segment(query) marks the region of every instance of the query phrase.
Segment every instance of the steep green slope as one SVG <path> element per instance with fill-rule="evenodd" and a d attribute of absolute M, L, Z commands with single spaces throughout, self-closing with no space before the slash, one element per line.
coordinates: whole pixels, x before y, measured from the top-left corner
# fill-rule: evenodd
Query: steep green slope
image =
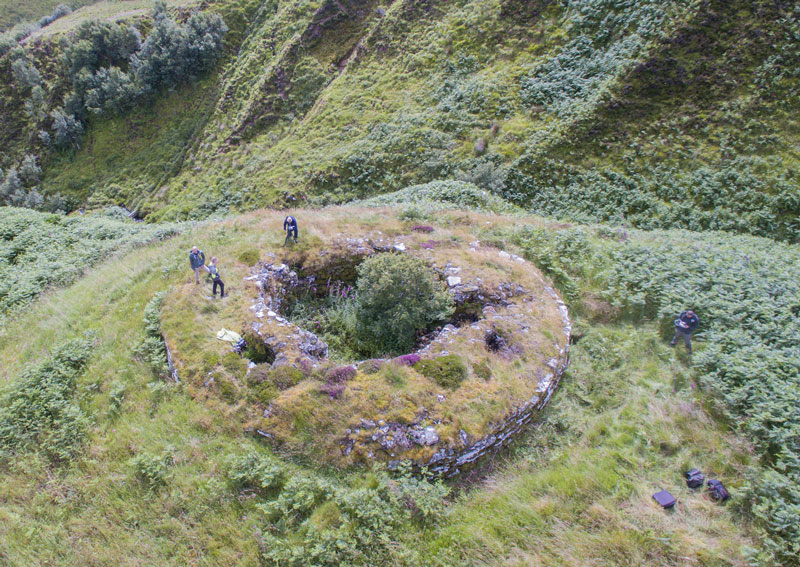
<path fill-rule="evenodd" d="M 576 221 L 613 221 L 648 228 L 722 229 L 797 241 L 800 187 L 793 172 L 798 164 L 797 82 L 799 15 L 795 6 L 770 1 L 610 2 L 384 0 L 366 3 L 325 0 L 262 1 L 208 4 L 229 21 L 229 58 L 206 80 L 119 119 L 93 121 L 82 149 L 45 158 L 44 193 L 69 195 L 77 202 L 119 203 L 155 219 L 200 218 L 211 213 L 308 202 L 337 202 L 397 190 L 414 183 L 453 178 L 472 182 L 527 209 Z M 24 98 L 11 79 L 3 89 L 5 125 L 0 135 L 7 147 L 6 170 L 27 151 L 38 151 L 35 132 L 21 117 Z M 45 74 L 56 65 L 46 39 L 32 56 Z M 0 75 L 11 75 L 8 58 L 0 63 Z"/>

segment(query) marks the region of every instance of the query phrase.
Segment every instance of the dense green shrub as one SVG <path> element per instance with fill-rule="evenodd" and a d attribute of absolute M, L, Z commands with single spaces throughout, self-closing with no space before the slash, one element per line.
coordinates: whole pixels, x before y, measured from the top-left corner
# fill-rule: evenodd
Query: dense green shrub
<path fill-rule="evenodd" d="M 276 489 L 280 488 L 286 483 L 287 473 L 284 465 L 274 459 L 254 453 L 250 453 L 244 456 L 232 458 L 228 463 L 227 478 L 232 487 L 237 490 L 250 489 L 265 495 Z"/>
<path fill-rule="evenodd" d="M 192 14 L 184 24 L 169 17 L 165 3 L 157 2 L 152 14 L 153 26 L 144 42 L 138 29 L 125 23 L 113 22 L 87 21 L 80 25 L 69 40 L 64 40 L 65 51 L 64 60 L 73 90 L 65 97 L 63 107 L 52 109 L 54 141 L 58 147 L 77 147 L 88 113 L 99 115 L 123 114 L 164 87 L 173 87 L 193 80 L 213 67 L 221 55 L 227 27 L 219 15 L 200 12 Z M 32 86 L 38 84 L 36 68 L 28 66 L 21 58 L 16 64 L 15 73 L 22 83 Z"/>
<path fill-rule="evenodd" d="M 56 109 L 51 112 L 51 116 L 53 120 L 51 127 L 53 131 L 53 141 L 57 146 L 61 147 L 80 148 L 80 139 L 84 131 L 82 123 L 73 115 L 65 113 L 63 109 Z"/>
<path fill-rule="evenodd" d="M 451 354 L 430 359 L 422 359 L 413 367 L 420 373 L 445 388 L 454 389 L 458 388 L 468 374 L 468 366 L 462 358 L 456 355 Z"/>
<path fill-rule="evenodd" d="M 109 396 L 109 415 L 114 416 L 118 415 L 124 402 L 126 391 L 126 387 L 124 383 L 115 380 L 111 385 Z"/>
<path fill-rule="evenodd" d="M 0 402 L 0 458 L 7 458 L 24 451 L 39 450 L 55 461 L 63 461 L 75 456 L 87 434 L 90 421 L 74 398 L 77 378 L 82 374 L 92 351 L 93 345 L 91 340 L 74 340 L 57 347 L 50 358 L 37 366 L 31 366 L 26 369 L 19 380 L 13 383 Z"/>
<path fill-rule="evenodd" d="M 167 484 L 169 477 L 169 469 L 174 464 L 174 460 L 170 450 L 166 450 L 162 454 L 158 455 L 140 454 L 130 460 L 130 464 L 133 470 L 135 477 L 144 485 L 151 490 L 155 490 L 162 487 Z"/>
<path fill-rule="evenodd" d="M 262 537 L 262 554 L 267 564 L 288 567 L 315 565 L 372 565 L 391 564 L 397 538 L 412 525 L 418 527 L 428 526 L 442 516 L 448 488 L 439 481 L 434 482 L 412 476 L 407 466 L 402 466 L 394 477 L 382 471 L 370 475 L 369 481 L 354 487 L 340 486 L 323 478 L 294 475 L 282 488 L 277 498 L 261 506 L 270 521 Z"/>
<path fill-rule="evenodd" d="M 221 55 L 224 35 L 229 31 L 220 15 L 201 12 L 193 14 L 184 25 L 170 18 L 163 3 L 158 2 L 153 13 L 154 26 L 135 58 L 131 61 L 137 82 L 141 84 L 143 89 L 159 89 L 164 86 L 173 86 L 194 78 L 210 69 Z"/>
<path fill-rule="evenodd" d="M 400 353 L 412 350 L 415 339 L 415 333 L 447 318 L 455 311 L 452 298 L 423 261 L 410 255 L 398 254 L 379 254 L 364 261 L 358 268 L 356 315 L 356 332 L 360 341 L 370 346 L 375 353 Z"/>
<path fill-rule="evenodd" d="M 72 13 L 72 6 L 63 3 L 56 6 L 53 10 L 51 14 L 44 16 L 37 22 L 40 27 L 45 27 L 57 20 Z"/>
<path fill-rule="evenodd" d="M 162 292 L 154 295 L 145 308 L 144 322 L 145 326 L 145 338 L 136 346 L 134 354 L 138 359 L 149 364 L 154 374 L 159 377 L 164 378 L 168 375 L 168 363 L 165 345 L 160 326 L 161 324 L 160 309 L 167 292 Z"/>

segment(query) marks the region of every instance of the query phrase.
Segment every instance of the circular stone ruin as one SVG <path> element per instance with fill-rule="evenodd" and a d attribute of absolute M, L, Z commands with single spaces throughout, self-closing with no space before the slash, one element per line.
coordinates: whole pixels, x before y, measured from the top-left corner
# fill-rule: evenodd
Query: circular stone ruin
<path fill-rule="evenodd" d="M 406 234 L 388 237 L 377 232 L 360 238 L 340 234 L 304 250 L 268 253 L 245 279 L 252 287 L 251 317 L 242 323 L 252 359 L 244 381 L 254 390 L 268 393 L 249 397 L 254 408 L 246 428 L 293 452 L 340 466 L 381 461 L 392 464 L 406 460 L 444 476 L 452 476 L 506 443 L 537 415 L 549 399 L 567 365 L 571 326 L 566 306 L 535 266 L 508 252 L 473 241 L 466 245 L 440 228 L 431 236 L 432 227 L 415 227 Z M 327 294 L 333 285 L 342 290 L 355 284 L 357 266 L 369 256 L 388 253 L 416 255 L 425 261 L 451 295 L 457 307 L 452 319 L 418 339 L 415 350 L 393 358 L 331 362 L 329 345 L 311 329 L 302 329 L 291 320 L 289 306 L 303 296 Z M 458 374 L 456 383 L 438 378 Z"/>

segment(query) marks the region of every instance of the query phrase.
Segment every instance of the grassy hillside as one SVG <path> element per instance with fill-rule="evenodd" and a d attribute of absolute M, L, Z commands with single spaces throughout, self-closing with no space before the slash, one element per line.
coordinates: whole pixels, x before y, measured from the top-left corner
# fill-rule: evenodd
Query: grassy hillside
<path fill-rule="evenodd" d="M 148 0 L 79 1 L 75 11 L 38 30 L 20 24 L 0 37 L 0 520 L 0 565 L 277 565 L 510 566 L 514 565 L 787 566 L 800 564 L 800 217 L 800 6 L 776 0 L 168 0 L 163 8 Z M 400 314 L 383 323 L 360 312 L 357 256 L 402 249 L 441 293 L 456 292 L 447 275 L 473 283 L 481 303 L 437 301 L 397 348 L 375 338 L 410 317 L 403 293 L 392 305 Z M 467 449 L 523 403 L 534 403 L 547 372 L 565 352 L 562 312 L 549 302 L 562 297 L 573 320 L 569 367 L 548 405 L 510 446 L 454 478 L 435 479 L 398 461 L 397 445 L 412 428 L 437 430 L 437 442 L 408 445 L 406 457 L 427 460 L 441 447 Z M 210 299 L 209 284 L 195 285 L 185 257 L 193 244 L 220 258 L 228 299 Z M 56 2 L 0 0 L 0 30 L 51 14 Z M 724 481 L 733 498 L 723 505 L 686 488 L 682 474 L 692 466 Z M 701 316 L 692 354 L 668 347 L 677 314 L 690 307 Z M 495 297 L 494 311 L 540 313 L 539 322 L 500 318 L 487 335 L 486 293 L 518 282 L 524 287 Z M 291 266 L 283 290 L 249 281 L 257 261 Z M 245 334 L 252 347 L 241 357 L 215 335 L 222 326 Z M 280 227 L 287 210 L 300 219 L 300 244 L 285 248 Z M 312 328 L 330 348 L 328 357 L 310 353 L 302 328 Z M 678 496 L 677 508 L 664 512 L 650 497 L 662 488 Z M 440 357 L 408 363 L 429 339 Z M 372 281 L 395 281 L 379 270 Z"/>
<path fill-rule="evenodd" d="M 547 270 L 570 301 L 577 323 L 570 371 L 538 425 L 484 469 L 448 489 L 431 485 L 412 488 L 402 476 L 391 482 L 415 500 L 413 506 L 391 498 L 381 473 L 305 465 L 243 433 L 243 405 L 230 402 L 220 390 L 166 384 L 159 376 L 162 361 L 145 345 L 159 308 L 145 308 L 156 295 L 190 280 L 184 254 L 194 243 L 232 263 L 245 247 L 266 251 L 279 243 L 280 214 L 260 213 L 196 227 L 193 231 L 137 250 L 135 262 L 112 258 L 69 287 L 44 296 L 0 331 L 4 401 L 14 400 L 46 370 L 35 368 L 50 358 L 62 365 L 55 347 L 71 337 L 91 341 L 92 351 L 74 386 L 60 398 L 80 409 L 82 428 L 64 438 L 61 417 L 39 431 L 47 438 L 78 444 L 78 452 L 65 462 L 54 458 L 45 444 L 2 449 L 0 484 L 0 555 L 9 565 L 94 563 L 103 564 L 312 565 L 346 560 L 355 564 L 444 565 L 617 564 L 627 562 L 644 565 L 744 565 L 753 560 L 789 565 L 792 524 L 775 526 L 780 501 L 761 489 L 792 469 L 769 469 L 791 443 L 774 456 L 768 442 L 781 430 L 756 411 L 738 427 L 740 395 L 769 375 L 775 387 L 792 376 L 777 369 L 737 378 L 744 391 L 721 385 L 734 376 L 722 366 L 719 347 L 726 344 L 740 368 L 748 368 L 744 349 L 758 339 L 732 341 L 718 333 L 733 330 L 723 317 L 742 312 L 754 318 L 749 332 L 764 333 L 757 307 L 792 312 L 754 297 L 755 304 L 727 303 L 739 284 L 729 283 L 728 292 L 696 294 L 703 281 L 675 278 L 662 271 L 674 262 L 661 260 L 641 273 L 625 265 L 629 254 L 643 249 L 672 258 L 684 256 L 696 237 L 688 233 L 623 233 L 603 228 L 570 228 L 528 217 L 471 221 L 469 212 L 425 211 L 424 205 L 411 213 L 436 225 L 467 227 L 482 241 L 521 252 Z M 796 265 L 797 250 L 758 239 L 720 235 L 695 252 L 699 261 L 713 262 L 719 282 L 742 269 L 716 257 L 746 249 L 755 279 L 766 270 L 785 285 L 798 280 L 786 267 Z M 667 346 L 660 327 L 687 294 L 697 298 L 705 330 L 696 342 L 695 360 Z M 685 489 L 681 474 L 692 465 L 724 480 L 735 500 L 723 507 Z M 676 511 L 660 511 L 649 495 L 663 487 L 680 497 Z M 0 440 L 13 427 L 23 427 L 7 409 L 0 413 Z M 305 238 L 315 239 L 315 213 L 305 212 Z M 213 333 L 221 323 L 209 304 L 204 329 Z M 376 210 L 371 221 L 411 212 Z M 230 279 L 232 299 L 248 291 Z M 664 316 L 651 321 L 652 305 L 660 305 Z M 750 432 L 753 446 L 735 431 Z M 762 442 L 756 427 L 771 432 Z M 348 544 L 338 548 L 332 543 L 342 537 Z M 647 288 L 654 281 L 668 287 Z"/>
<path fill-rule="evenodd" d="M 73 9 L 94 3 L 90 0 L 80 0 L 69 2 L 63 2 L 59 0 L 3 0 L 0 4 L 0 31 L 4 31 L 21 22 L 34 22 L 51 13 L 56 6 L 63 3 L 71 6 Z"/>
<path fill-rule="evenodd" d="M 611 221 L 646 228 L 720 229 L 797 241 L 798 234 L 797 121 L 798 14 L 791 6 L 773 2 L 566 2 L 501 0 L 444 2 L 403 0 L 362 3 L 302 0 L 279 2 L 210 3 L 206 9 L 223 14 L 232 30 L 227 39 L 230 55 L 208 79 L 117 119 L 93 120 L 80 150 L 47 155 L 41 191 L 71 197 L 77 202 L 116 203 L 158 219 L 200 218 L 214 212 L 245 210 L 267 205 L 338 202 L 393 191 L 412 184 L 444 179 L 467 180 L 530 211 L 580 222 Z M 36 125 L 11 122 L 1 134 L 8 147 L 3 163 L 7 170 L 27 151 L 48 153 L 36 143 Z M 30 45 L 49 85 L 56 35 Z M 19 117 L 25 99 L 10 79 L 4 98 L 3 115 Z M 146 34 L 148 15 L 119 8 L 119 14 L 138 22 Z M 65 34 L 75 24 L 67 18 L 56 23 Z M 8 60 L 0 73 L 12 75 Z M 164 143 L 141 145 L 152 137 Z"/>

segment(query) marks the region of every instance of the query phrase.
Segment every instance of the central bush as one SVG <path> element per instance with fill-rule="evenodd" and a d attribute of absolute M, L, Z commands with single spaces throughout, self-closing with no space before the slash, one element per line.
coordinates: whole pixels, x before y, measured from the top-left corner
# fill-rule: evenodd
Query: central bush
<path fill-rule="evenodd" d="M 408 352 L 414 348 L 417 332 L 427 330 L 433 325 L 450 317 L 454 311 L 454 301 L 442 284 L 437 280 L 429 267 L 421 259 L 402 254 L 379 254 L 365 260 L 358 268 L 356 311 L 356 338 L 371 352 L 385 354 Z"/>

